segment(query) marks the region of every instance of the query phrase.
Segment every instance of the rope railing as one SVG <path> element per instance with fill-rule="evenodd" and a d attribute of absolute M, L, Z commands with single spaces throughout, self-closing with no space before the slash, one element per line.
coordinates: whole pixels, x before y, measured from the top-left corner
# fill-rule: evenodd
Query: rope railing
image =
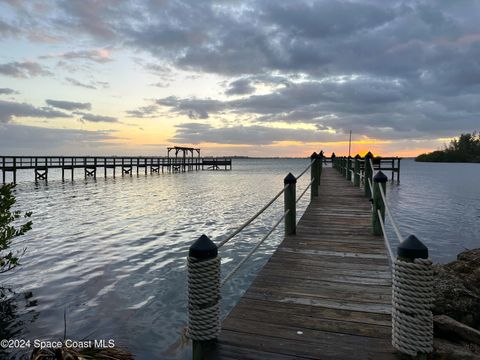
<path fill-rule="evenodd" d="M 386 248 L 388 252 L 390 258 L 392 262 L 392 264 L 395 258 L 393 254 L 385 228 L 385 226 L 382 215 L 380 209 L 377 209 L 377 214 L 379 217 L 380 222 L 383 234 L 385 245 Z"/>
<path fill-rule="evenodd" d="M 302 193 L 301 194 L 296 200 L 296 203 L 298 203 L 301 199 L 311 186 L 316 180 L 316 178 L 313 178 L 309 183 Z"/>
<path fill-rule="evenodd" d="M 285 191 L 288 187 L 290 185 L 285 185 L 283 189 L 273 197 L 274 198 L 270 201 L 261 209 L 254 215 L 223 240 L 219 242 L 220 243 L 216 246 L 219 248 L 221 247 L 233 238 L 238 234 L 251 223 L 259 216 L 281 196 Z"/>
<path fill-rule="evenodd" d="M 223 287 L 226 283 L 241 267 L 255 252 L 263 243 L 273 232 L 278 226 L 281 222 L 286 216 L 289 212 L 289 208 L 278 220 L 265 236 L 255 245 L 252 249 L 237 265 L 229 274 L 225 276 L 225 277 L 221 282 L 220 287 Z"/>
<path fill-rule="evenodd" d="M 385 210 L 389 218 L 390 222 L 399 242 L 401 242 L 404 240 L 403 239 L 400 232 L 398 227 L 391 213 L 382 187 L 380 187 L 380 192 L 385 208 Z"/>
<path fill-rule="evenodd" d="M 300 173 L 301 174 L 296 177 L 297 182 L 311 167 L 315 161 L 314 159 L 313 161 L 311 161 L 309 165 Z"/>

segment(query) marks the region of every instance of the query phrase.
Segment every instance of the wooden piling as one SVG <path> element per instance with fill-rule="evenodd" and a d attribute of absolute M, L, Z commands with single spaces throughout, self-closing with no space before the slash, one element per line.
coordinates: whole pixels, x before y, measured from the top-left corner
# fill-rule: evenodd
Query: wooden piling
<path fill-rule="evenodd" d="M 316 152 L 314 152 L 311 156 L 310 158 L 313 163 L 312 162 L 311 169 L 311 181 L 313 181 L 311 187 L 311 199 L 315 198 L 313 197 L 318 197 L 318 191 L 320 175 L 319 166 L 320 168 L 320 161 L 318 160 L 318 156 Z"/>
<path fill-rule="evenodd" d="M 385 204 L 381 195 L 380 186 L 386 196 L 386 182 L 388 181 L 388 177 L 381 171 L 378 171 L 376 175 L 373 178 L 373 195 L 372 218 L 372 230 L 374 235 L 382 235 L 383 233 L 378 212 L 380 209 L 382 223 L 385 221 Z"/>
<path fill-rule="evenodd" d="M 284 178 L 284 185 L 288 185 L 284 192 L 284 209 L 285 211 L 289 210 L 289 213 L 285 217 L 285 235 L 292 235 L 296 233 L 296 183 L 297 181 L 294 175 L 290 173 Z"/>
<path fill-rule="evenodd" d="M 354 158 L 354 185 L 355 187 L 359 187 L 360 185 L 360 163 L 359 158 L 360 160 L 360 156 L 358 153 Z"/>

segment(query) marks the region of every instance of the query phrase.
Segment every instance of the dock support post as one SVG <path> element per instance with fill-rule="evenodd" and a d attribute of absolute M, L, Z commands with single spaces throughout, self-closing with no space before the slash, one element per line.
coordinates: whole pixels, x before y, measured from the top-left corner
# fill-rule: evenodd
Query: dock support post
<path fill-rule="evenodd" d="M 359 187 L 360 185 L 360 163 L 359 158 L 360 160 L 360 156 L 358 153 L 354 158 L 354 185 L 355 187 Z"/>
<path fill-rule="evenodd" d="M 320 161 L 318 158 L 319 157 L 315 151 L 311 156 L 310 158 L 313 163 L 312 162 L 311 171 L 311 180 L 313 181 L 311 185 L 311 200 L 312 200 L 316 197 L 318 197 L 319 188 L 320 170 L 319 172 L 320 164 L 319 165 Z"/>
<path fill-rule="evenodd" d="M 373 196 L 372 195 L 369 183 L 369 179 L 372 180 L 373 172 L 373 170 L 370 164 L 370 159 L 372 158 L 372 154 L 369 152 L 365 155 L 364 162 L 364 192 L 366 197 L 370 198 Z M 372 185 L 373 187 L 373 182 Z"/>
<path fill-rule="evenodd" d="M 284 185 L 288 185 L 284 192 L 284 211 L 290 210 L 289 212 L 285 217 L 285 235 L 292 235 L 296 233 L 296 183 L 297 181 L 294 175 L 290 173 L 284 178 Z"/>
<path fill-rule="evenodd" d="M 380 186 L 381 186 L 384 194 L 386 195 L 386 182 L 388 181 L 388 177 L 381 171 L 378 171 L 373 180 L 373 195 L 372 218 L 372 223 L 373 235 L 382 235 L 383 233 L 378 212 L 379 209 L 380 211 L 383 223 L 385 220 L 385 204 L 381 195 Z"/>
<path fill-rule="evenodd" d="M 392 318 L 392 345 L 401 352 L 420 359 L 427 359 L 429 353 L 433 352 L 433 316 L 431 311 L 433 304 L 433 274 L 432 263 L 428 256 L 428 248 L 412 234 L 401 242 L 397 249 L 397 257 L 393 265 Z"/>
<path fill-rule="evenodd" d="M 192 341 L 192 355 L 193 360 L 205 360 L 209 349 L 215 347 L 216 341 L 221 329 L 220 312 L 220 259 L 218 256 L 218 248 L 206 235 L 202 235 L 191 246 L 189 250 L 188 260 L 188 312 L 189 317 L 187 334 Z"/>

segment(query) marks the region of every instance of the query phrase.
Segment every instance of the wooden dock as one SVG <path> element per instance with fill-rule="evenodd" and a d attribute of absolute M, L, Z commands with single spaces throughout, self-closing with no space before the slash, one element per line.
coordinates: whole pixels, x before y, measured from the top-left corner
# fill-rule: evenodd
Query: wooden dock
<path fill-rule="evenodd" d="M 48 181 L 49 169 L 61 169 L 61 176 L 62 180 L 66 179 L 66 173 L 73 181 L 75 170 L 83 170 L 85 178 L 96 178 L 98 170 L 103 169 L 104 177 L 107 178 L 107 169 L 111 172 L 114 178 L 118 170 L 122 175 L 132 175 L 135 169 L 137 174 L 141 172 L 147 173 L 172 172 L 183 172 L 195 170 L 232 170 L 232 161 L 230 158 L 204 157 L 166 157 L 156 156 L 152 157 L 110 156 L 0 156 L 0 170 L 2 174 L 2 182 L 7 183 L 7 173 L 11 173 L 11 181 L 15 184 L 17 176 L 17 172 L 21 170 L 34 170 L 35 181 L 41 180 Z"/>
<path fill-rule="evenodd" d="M 274 359 L 278 360 L 297 359 L 397 359 L 401 357 L 391 345 L 391 274 L 388 257 L 382 237 L 372 235 L 371 204 L 360 188 L 356 187 L 332 168 L 323 168 L 318 197 L 313 199 L 298 224 L 295 235 L 287 236 L 258 275 L 241 299 L 222 324 L 222 330 L 214 350 L 205 357 L 209 359 Z"/>

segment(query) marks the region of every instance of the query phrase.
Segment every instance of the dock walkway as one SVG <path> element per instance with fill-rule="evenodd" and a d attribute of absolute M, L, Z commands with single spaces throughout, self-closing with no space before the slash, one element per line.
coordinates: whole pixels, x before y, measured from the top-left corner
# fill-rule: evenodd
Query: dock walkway
<path fill-rule="evenodd" d="M 399 359 L 391 343 L 391 274 L 388 257 L 382 237 L 372 235 L 371 205 L 361 189 L 353 185 L 332 168 L 323 168 L 318 197 L 312 200 L 297 226 L 296 235 L 286 237 L 253 282 L 241 299 L 222 324 L 222 330 L 213 354 L 209 354 L 208 359 L 274 359 L 278 360 L 297 359 Z"/>

